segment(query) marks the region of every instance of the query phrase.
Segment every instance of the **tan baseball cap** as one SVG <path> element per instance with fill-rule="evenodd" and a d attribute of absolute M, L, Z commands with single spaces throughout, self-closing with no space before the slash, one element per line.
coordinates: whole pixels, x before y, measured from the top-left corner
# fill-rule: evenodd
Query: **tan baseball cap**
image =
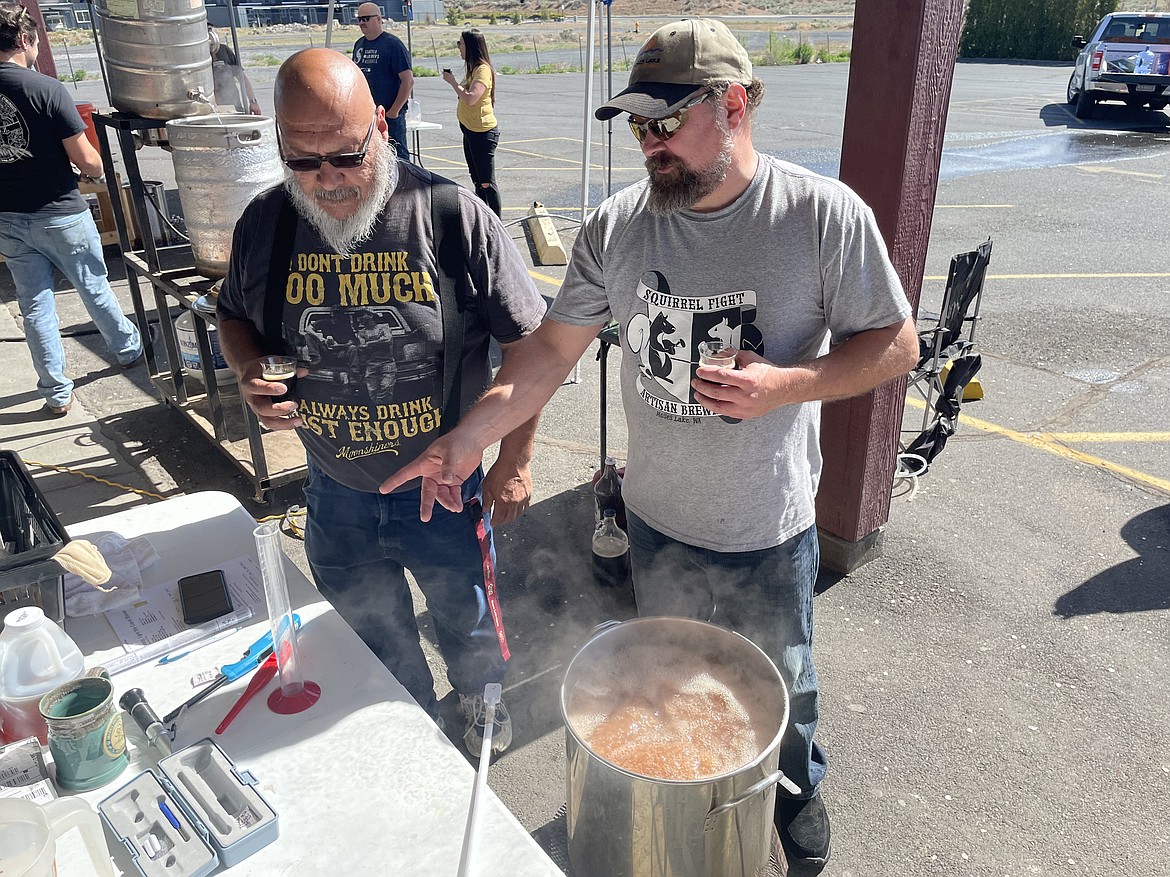
<path fill-rule="evenodd" d="M 690 19 L 672 23 L 659 28 L 641 48 L 631 69 L 628 87 L 594 112 L 597 119 L 606 120 L 622 112 L 654 119 L 672 115 L 709 81 L 726 81 L 748 85 L 752 80 L 752 65 L 745 49 L 725 25 L 715 19 Z"/>

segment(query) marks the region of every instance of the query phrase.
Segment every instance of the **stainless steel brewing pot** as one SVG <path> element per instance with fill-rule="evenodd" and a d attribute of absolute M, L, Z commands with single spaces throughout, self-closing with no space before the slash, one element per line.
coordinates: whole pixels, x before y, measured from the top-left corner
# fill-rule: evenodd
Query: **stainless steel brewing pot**
<path fill-rule="evenodd" d="M 189 0 L 98 0 L 94 5 L 108 80 L 111 102 L 116 109 L 146 118 L 165 120 L 211 112 L 214 98 L 214 83 L 208 40 L 206 9 L 202 2 L 194 3 Z"/>
<path fill-rule="evenodd" d="M 598 632 L 578 651 L 567 669 L 561 693 L 561 708 L 566 727 L 568 844 L 573 874 L 595 877 L 753 877 L 766 873 L 771 843 L 776 783 L 790 784 L 778 768 L 780 742 L 789 717 L 788 693 L 778 670 L 762 650 L 741 635 L 709 623 L 685 619 L 648 617 L 615 624 Z M 631 648 L 657 644 L 676 646 L 681 642 L 696 671 L 730 664 L 742 678 L 751 681 L 753 703 L 743 705 L 776 731 L 759 755 L 730 773 L 695 781 L 670 781 L 642 776 L 614 765 L 592 751 L 572 725 L 572 697 L 580 684 L 593 691 L 612 665 L 628 660 Z"/>
<path fill-rule="evenodd" d="M 222 277 L 226 275 L 234 226 L 253 197 L 284 180 L 276 139 L 275 124 L 271 118 L 239 114 L 226 114 L 171 120 L 166 126 L 178 190 L 196 267 L 203 276 Z"/>

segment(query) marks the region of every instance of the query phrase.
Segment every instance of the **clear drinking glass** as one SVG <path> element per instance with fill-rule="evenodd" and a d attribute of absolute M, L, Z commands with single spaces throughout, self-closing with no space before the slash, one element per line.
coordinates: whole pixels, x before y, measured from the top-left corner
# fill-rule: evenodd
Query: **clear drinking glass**
<path fill-rule="evenodd" d="M 699 364 L 703 366 L 729 368 L 734 368 L 736 360 L 737 349 L 721 341 L 705 341 L 698 344 Z"/>

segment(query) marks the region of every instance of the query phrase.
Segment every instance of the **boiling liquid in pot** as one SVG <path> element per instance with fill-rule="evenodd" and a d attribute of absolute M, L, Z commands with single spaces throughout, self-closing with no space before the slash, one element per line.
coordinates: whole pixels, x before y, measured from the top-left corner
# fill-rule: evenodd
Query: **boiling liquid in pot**
<path fill-rule="evenodd" d="M 744 704 L 752 702 L 749 691 L 729 668 L 695 669 L 696 659 L 683 647 L 647 647 L 625 649 L 614 655 L 610 665 L 582 678 L 569 700 L 568 713 L 573 729 L 593 752 L 612 764 L 643 776 L 667 780 L 696 780 L 732 773 L 758 756 L 770 742 L 776 730 L 775 718 L 764 716 L 753 718 Z"/>

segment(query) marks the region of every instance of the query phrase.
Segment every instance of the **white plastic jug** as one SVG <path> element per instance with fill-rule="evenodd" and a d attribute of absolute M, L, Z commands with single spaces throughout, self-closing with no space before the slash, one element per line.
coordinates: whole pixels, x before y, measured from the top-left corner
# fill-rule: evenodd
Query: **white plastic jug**
<path fill-rule="evenodd" d="M 43 745 L 47 743 L 47 728 L 38 708 L 41 697 L 60 685 L 80 677 L 84 672 L 84 657 L 72 639 L 37 607 L 23 607 L 7 614 L 0 636 L 0 730 L 4 739 L 11 742 L 35 735 Z"/>
<path fill-rule="evenodd" d="M 96 814 L 83 799 L 70 797 L 55 800 L 44 806 L 16 798 L 0 799 L 0 861 L 5 877 L 53 877 L 55 872 L 56 839 L 72 828 L 78 828 L 97 877 L 115 877 L 101 824 Z"/>

